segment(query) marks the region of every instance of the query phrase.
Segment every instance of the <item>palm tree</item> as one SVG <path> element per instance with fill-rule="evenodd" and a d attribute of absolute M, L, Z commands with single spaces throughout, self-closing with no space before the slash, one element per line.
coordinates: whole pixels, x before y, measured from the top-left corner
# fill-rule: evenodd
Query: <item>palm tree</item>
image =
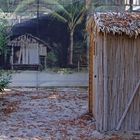
<path fill-rule="evenodd" d="M 63 10 L 62 8 L 61 12 L 57 11 L 53 12 L 52 15 L 54 17 L 61 20 L 66 23 L 68 24 L 68 29 L 70 36 L 70 45 L 68 51 L 68 55 L 69 55 L 68 59 L 68 63 L 69 65 L 73 65 L 73 57 L 74 41 L 74 33 L 77 26 L 78 25 L 81 23 L 82 23 L 83 20 L 86 13 L 86 8 L 84 3 L 76 2 L 75 3 L 71 3 L 68 7 L 64 7 L 63 5 Z"/>
<path fill-rule="evenodd" d="M 70 1 L 69 2 L 67 6 L 65 6 L 65 2 L 61 0 L 40 0 L 40 2 L 44 3 L 45 12 L 46 10 L 48 13 L 48 8 L 50 13 L 49 15 L 63 22 L 67 23 L 68 27 L 68 29 L 70 37 L 70 45 L 68 51 L 68 63 L 69 65 L 73 65 L 73 58 L 74 40 L 74 33 L 77 26 L 79 24 L 83 21 L 86 11 L 86 6 L 83 0 L 82 4 L 81 1 L 74 2 Z M 21 4 L 19 5 L 18 6 L 15 11 L 16 13 L 20 11 L 25 11 L 25 9 L 34 3 L 38 3 L 39 0 L 23 0 Z"/>

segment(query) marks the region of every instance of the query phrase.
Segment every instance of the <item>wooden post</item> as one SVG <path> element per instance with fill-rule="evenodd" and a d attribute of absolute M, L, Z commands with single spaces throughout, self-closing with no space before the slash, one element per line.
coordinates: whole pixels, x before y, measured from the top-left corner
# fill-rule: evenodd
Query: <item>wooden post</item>
<path fill-rule="evenodd" d="M 93 61 L 94 56 L 93 58 L 94 52 L 94 41 L 92 35 L 94 34 L 91 34 L 90 36 L 90 40 L 89 55 L 89 90 L 88 103 L 88 107 L 89 113 L 92 113 L 93 115 L 93 96 L 94 92 L 93 94 L 94 90 L 93 88 L 94 84 L 93 82 L 94 64 L 93 66 L 94 60 Z"/>
<path fill-rule="evenodd" d="M 78 59 L 78 67 L 77 65 L 78 69 L 78 73 L 80 70 L 80 63 Z"/>
<path fill-rule="evenodd" d="M 13 69 L 14 57 L 14 49 L 12 44 L 12 51 L 11 62 L 11 66 L 13 67 L 11 67 L 13 71 Z"/>
<path fill-rule="evenodd" d="M 104 119 L 104 125 L 103 123 L 104 128 L 103 126 L 104 131 L 107 131 L 108 125 L 107 127 L 108 121 L 108 96 L 107 83 L 107 79 L 108 81 L 107 76 L 107 46 L 106 37 L 106 33 L 104 33 L 104 46 L 103 50 L 104 48 L 103 53 L 104 51 L 103 57 L 104 55 L 103 59 L 105 59 L 103 61 L 104 65 L 103 63 L 104 71 L 104 78 L 103 76 L 104 80 L 103 78 L 104 82 L 103 80 L 104 84 L 104 113 L 103 111 L 104 117 L 103 115 Z"/>
<path fill-rule="evenodd" d="M 29 56 L 29 46 L 26 46 L 25 51 L 25 63 L 28 64 L 29 64 L 29 58 L 28 60 Z"/>
<path fill-rule="evenodd" d="M 19 57 L 18 60 L 18 64 L 21 64 L 21 60 L 22 48 L 22 44 L 20 47 Z"/>
<path fill-rule="evenodd" d="M 22 51 L 22 64 L 26 64 L 25 61 L 25 48 L 26 46 L 24 44 Z"/>
<path fill-rule="evenodd" d="M 46 50 L 45 61 L 45 71 L 47 68 L 47 48 L 46 46 Z"/>
<path fill-rule="evenodd" d="M 134 11 L 133 10 L 133 0 L 130 0 L 130 12 Z"/>

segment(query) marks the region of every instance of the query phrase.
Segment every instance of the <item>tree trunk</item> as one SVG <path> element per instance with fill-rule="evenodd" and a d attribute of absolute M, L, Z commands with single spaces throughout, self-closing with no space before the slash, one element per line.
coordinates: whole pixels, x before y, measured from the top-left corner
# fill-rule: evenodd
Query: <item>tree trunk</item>
<path fill-rule="evenodd" d="M 88 10 L 91 6 L 92 5 L 92 1 L 90 0 L 86 0 L 86 7 Z"/>
<path fill-rule="evenodd" d="M 73 34 L 74 36 L 74 31 L 71 31 L 70 34 L 70 46 L 68 52 L 69 55 L 68 62 L 69 65 L 73 65 L 73 49 L 74 41 Z"/>

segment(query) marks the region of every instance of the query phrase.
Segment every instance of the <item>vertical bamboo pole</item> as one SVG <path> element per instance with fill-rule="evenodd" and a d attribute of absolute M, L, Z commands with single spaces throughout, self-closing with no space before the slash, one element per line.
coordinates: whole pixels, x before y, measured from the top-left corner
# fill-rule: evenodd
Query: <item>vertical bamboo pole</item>
<path fill-rule="evenodd" d="M 103 54 L 103 61 L 104 65 L 103 63 L 104 71 L 103 70 L 104 74 L 104 80 L 103 78 L 104 82 L 104 86 L 103 84 L 104 88 L 104 120 L 103 123 L 104 121 L 103 126 L 104 131 L 107 131 L 108 127 L 107 123 L 108 125 L 108 98 L 107 83 L 107 79 L 108 81 L 107 76 L 107 44 L 106 37 L 106 33 L 104 33 L 104 39 Z"/>
<path fill-rule="evenodd" d="M 36 73 L 36 90 L 38 94 L 39 82 L 39 75 L 38 71 L 40 66 L 40 62 L 39 51 L 39 42 L 38 44 L 38 48 L 37 46 L 38 51 L 38 55 L 39 59 L 38 57 L 39 61 L 39 66 Z M 39 33 L 39 7 L 40 9 L 39 5 L 39 3 L 40 5 L 39 0 L 37 0 L 37 8 L 36 6 L 37 10 L 37 30 L 38 38 L 40 36 Z"/>
<path fill-rule="evenodd" d="M 90 36 L 90 40 L 89 55 L 89 92 L 88 101 L 88 105 L 89 113 L 92 113 L 93 115 L 93 99 L 94 95 L 93 97 L 94 92 L 93 94 L 94 90 L 94 86 L 93 88 L 94 84 L 93 80 L 94 66 L 94 59 L 93 61 L 94 57 L 93 54 L 94 56 L 94 42 L 93 38 L 94 38 L 92 33 Z"/>

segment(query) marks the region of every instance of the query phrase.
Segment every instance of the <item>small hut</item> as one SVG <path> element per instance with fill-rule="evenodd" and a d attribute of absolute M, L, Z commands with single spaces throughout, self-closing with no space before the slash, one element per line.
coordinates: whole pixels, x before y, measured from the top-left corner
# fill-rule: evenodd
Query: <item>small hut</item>
<path fill-rule="evenodd" d="M 47 50 L 48 46 L 44 41 L 30 34 L 24 34 L 22 35 L 17 37 L 9 41 L 8 45 L 11 47 L 11 58 L 10 60 L 12 68 L 19 69 L 38 69 L 41 65 L 44 69 L 46 66 Z"/>
<path fill-rule="evenodd" d="M 96 124 L 97 130 L 102 131 L 122 130 L 125 131 L 140 131 L 140 13 L 96 13 L 96 14 L 89 16 L 87 26 L 90 38 L 90 59 L 89 82 L 89 111 L 93 113 L 96 119 Z"/>

